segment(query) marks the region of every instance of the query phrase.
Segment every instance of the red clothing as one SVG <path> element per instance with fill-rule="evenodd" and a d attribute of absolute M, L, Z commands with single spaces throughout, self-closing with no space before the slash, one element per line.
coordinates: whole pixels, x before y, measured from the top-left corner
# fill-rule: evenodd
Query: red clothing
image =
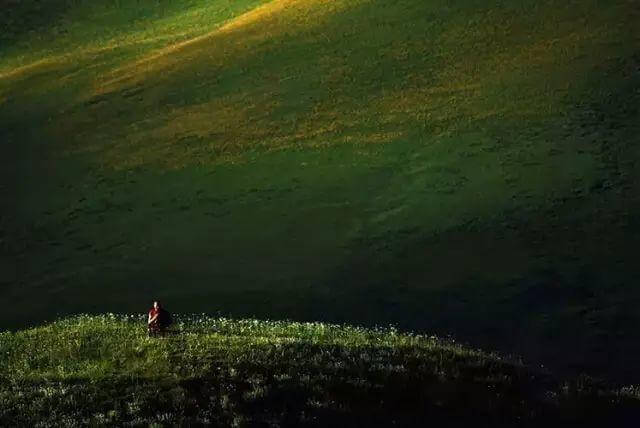
<path fill-rule="evenodd" d="M 150 337 L 159 333 L 163 335 L 166 329 L 172 322 L 171 316 L 165 309 L 158 307 L 160 308 L 151 308 L 148 314 L 151 321 L 148 325 L 149 331 Z M 155 317 L 155 320 L 152 319 Z"/>

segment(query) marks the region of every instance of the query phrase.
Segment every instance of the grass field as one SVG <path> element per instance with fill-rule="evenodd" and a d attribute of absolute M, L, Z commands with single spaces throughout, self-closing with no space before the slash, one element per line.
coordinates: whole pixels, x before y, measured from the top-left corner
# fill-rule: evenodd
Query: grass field
<path fill-rule="evenodd" d="M 0 31 L 0 328 L 17 329 L 74 313 L 142 312 L 154 297 L 165 301 L 169 310 L 250 317 L 397 326 L 402 329 L 454 337 L 475 347 L 517 354 L 566 374 L 586 373 L 624 383 L 640 381 L 639 266 L 635 251 L 640 238 L 639 195 L 640 8 L 636 1 L 447 1 L 301 0 L 243 1 L 204 0 L 156 1 L 77 0 L 3 1 Z"/>
<path fill-rule="evenodd" d="M 390 329 L 376 330 L 316 323 L 297 323 L 216 318 L 197 316 L 179 318 L 172 334 L 164 338 L 147 338 L 142 317 L 105 315 L 92 317 L 82 316 L 15 333 L 0 333 L 0 424 L 10 426 L 323 426 L 422 426 L 439 423 L 448 426 L 565 426 L 631 426 L 640 407 L 637 388 L 609 389 L 587 377 L 561 382 L 543 370 L 532 369 L 518 362 L 433 337 L 402 334 Z"/>

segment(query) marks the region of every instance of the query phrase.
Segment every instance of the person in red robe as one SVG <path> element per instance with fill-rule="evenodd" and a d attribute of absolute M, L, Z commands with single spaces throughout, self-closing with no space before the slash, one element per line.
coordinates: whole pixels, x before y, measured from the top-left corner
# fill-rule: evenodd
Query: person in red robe
<path fill-rule="evenodd" d="M 171 324 L 171 317 L 168 311 L 164 309 L 159 301 L 154 301 L 153 306 L 148 313 L 148 331 L 149 337 L 160 335 L 164 336 L 166 332 L 167 327 Z"/>

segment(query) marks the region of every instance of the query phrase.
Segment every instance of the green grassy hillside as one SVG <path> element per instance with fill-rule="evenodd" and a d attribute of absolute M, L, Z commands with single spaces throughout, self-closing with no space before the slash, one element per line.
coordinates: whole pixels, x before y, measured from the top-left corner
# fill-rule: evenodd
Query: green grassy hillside
<path fill-rule="evenodd" d="M 0 32 L 0 328 L 19 328 L 69 313 L 138 312 L 153 298 L 164 299 L 171 310 L 266 318 L 384 324 L 454 336 L 470 344 L 523 355 L 567 373 L 585 372 L 625 382 L 640 380 L 637 245 L 640 236 L 638 151 L 640 84 L 640 9 L 635 1 L 444 1 L 304 0 L 240 1 L 206 0 L 154 1 L 6 1 Z"/>
<path fill-rule="evenodd" d="M 202 317 L 179 317 L 173 333 L 165 338 L 147 339 L 141 316 L 81 316 L 14 333 L 0 333 L 0 424 L 8 426 L 251 426 L 421 426 L 432 424 L 451 426 L 534 426 L 538 424 L 594 426 L 629 426 L 640 408 L 637 390 L 631 387 L 613 391 L 586 378 L 560 382 L 549 374 L 514 361 L 432 337 L 401 334 L 394 330 L 375 330 L 315 323 L 270 322 Z"/>

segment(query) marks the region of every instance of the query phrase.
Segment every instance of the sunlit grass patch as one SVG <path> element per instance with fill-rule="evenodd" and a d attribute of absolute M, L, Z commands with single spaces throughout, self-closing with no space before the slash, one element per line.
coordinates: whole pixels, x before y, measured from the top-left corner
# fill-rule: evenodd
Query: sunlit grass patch
<path fill-rule="evenodd" d="M 208 33 L 170 45 L 154 52 L 147 56 L 111 71 L 97 81 L 95 93 L 99 95 L 116 90 L 124 85 L 132 85 L 151 74 L 162 72 L 170 72 L 171 68 L 188 61 L 202 57 L 213 67 L 222 65 L 231 59 L 236 60 L 252 54 L 252 45 L 259 46 L 262 42 L 279 37 L 284 34 L 293 34 L 321 25 L 330 16 L 347 7 L 353 7 L 355 3 L 340 1 L 312 0 L 272 0 L 233 19 Z"/>
<path fill-rule="evenodd" d="M 141 96 L 162 96 L 145 85 L 184 85 L 194 91 L 194 104 L 165 111 L 152 104 L 154 115 L 163 122 L 156 129 L 133 131 L 108 148 L 107 163 L 118 168 L 143 164 L 163 164 L 163 159 L 171 159 L 172 168 L 214 162 L 217 156 L 232 157 L 246 150 L 325 146 L 332 143 L 391 142 L 405 135 L 456 135 L 488 121 L 511 123 L 518 121 L 541 122 L 563 114 L 567 107 L 562 95 L 573 89 L 563 78 L 584 66 L 580 61 L 593 49 L 597 54 L 583 60 L 595 65 L 600 59 L 600 45 L 619 36 L 619 31 L 597 22 L 587 28 L 574 19 L 555 26 L 541 21 L 532 21 L 533 28 L 528 31 L 515 11 L 506 10 L 501 13 L 477 12 L 470 22 L 455 20 L 441 32 L 389 44 L 361 37 L 349 28 L 339 26 L 339 33 L 326 33 L 324 27 L 331 26 L 328 17 L 370 6 L 364 2 L 340 2 L 330 4 L 311 0 L 285 1 L 276 0 L 262 5 L 233 19 L 210 32 L 152 52 L 147 56 L 106 72 L 98 78 L 91 100 L 140 86 Z M 295 34 L 319 51 L 317 57 L 309 55 L 304 61 L 291 67 L 281 51 L 296 46 Z M 355 49 L 367 49 L 372 53 L 358 66 L 347 56 L 335 55 L 343 48 L 351 49 L 351 43 Z M 236 94 L 229 95 L 225 75 L 233 78 Z M 376 20 L 364 14 L 363 23 L 355 24 L 365 31 L 369 17 L 373 26 Z M 301 91 L 311 91 L 314 100 L 297 99 Z M 407 68 L 405 79 L 399 79 L 394 69 Z M 545 78 L 550 67 L 556 68 L 558 78 Z M 391 74 L 385 77 L 376 68 L 387 68 Z M 379 49 L 371 50 L 370 43 L 382 43 Z M 275 55 L 287 63 L 268 61 Z M 479 45 L 470 49 L 471 41 Z M 137 107 L 144 112 L 146 104 Z"/>
<path fill-rule="evenodd" d="M 98 2 L 81 2 L 69 10 L 61 12 L 63 18 L 51 29 L 46 27 L 37 32 L 32 32 L 30 36 L 22 36 L 3 47 L 7 50 L 7 55 L 0 60 L 0 79 L 23 76 L 41 69 L 46 64 L 64 67 L 85 56 L 99 54 L 106 51 L 135 48 L 134 54 L 127 55 L 129 59 L 146 54 L 151 49 L 160 49 L 169 44 L 175 44 L 206 34 L 226 21 L 260 3 L 261 0 L 232 2 L 225 0 L 204 1 L 164 3 L 127 5 L 112 1 Z M 112 67 L 118 65 L 118 61 L 111 63 Z M 75 20 L 79 20 L 84 25 L 79 25 Z M 30 48 L 20 50 L 23 45 Z"/>
<path fill-rule="evenodd" d="M 55 58 L 45 58 L 26 65 L 14 68 L 0 73 L 0 79 L 6 79 L 16 77 L 22 74 L 30 72 L 34 70 L 46 71 L 47 67 L 52 67 L 56 65 L 64 64 L 64 57 L 57 57 Z"/>
<path fill-rule="evenodd" d="M 224 319 L 204 316 L 178 316 L 171 334 L 164 338 L 146 338 L 143 316 L 102 315 L 98 316 L 79 316 L 29 330 L 0 334 L 0 401 L 0 423 L 41 423 L 47 413 L 47 423 L 57 424 L 72 420 L 84 423 L 134 424 L 151 423 L 230 423 L 241 420 L 250 425 L 267 421 L 276 425 L 319 423 L 338 423 L 343 426 L 366 420 L 371 427 L 401 421 L 410 426 L 420 426 L 423 419 L 448 421 L 449 426 L 459 426 L 470 419 L 501 424 L 564 419 L 591 422 L 582 412 L 597 418 L 610 416 L 618 409 L 626 411 L 638 406 L 637 395 L 630 388 L 612 392 L 586 378 L 560 383 L 543 371 L 531 369 L 516 361 L 465 347 L 450 340 L 399 332 L 392 328 L 373 329 L 318 323 Z"/>

